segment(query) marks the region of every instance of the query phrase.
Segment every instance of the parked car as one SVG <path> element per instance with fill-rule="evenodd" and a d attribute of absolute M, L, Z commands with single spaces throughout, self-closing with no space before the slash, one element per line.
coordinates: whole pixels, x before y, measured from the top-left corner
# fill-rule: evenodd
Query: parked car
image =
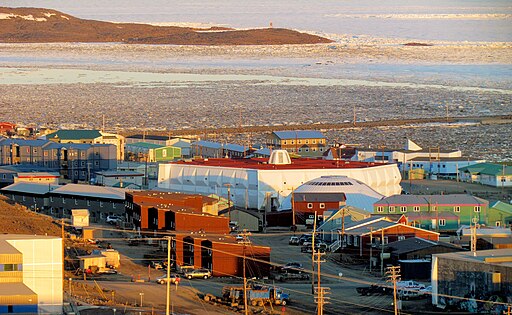
<path fill-rule="evenodd" d="M 122 217 L 115 215 L 109 215 L 108 217 L 107 215 L 106 222 L 113 225 L 115 225 L 116 224 L 118 220 L 122 220 Z"/>
<path fill-rule="evenodd" d="M 299 238 L 299 245 L 303 245 L 305 241 L 311 241 L 312 239 L 312 234 L 302 234 Z"/>
<path fill-rule="evenodd" d="M 150 264 L 151 267 L 157 270 L 163 269 L 164 268 L 164 264 L 162 262 L 156 261 L 151 261 Z"/>
<path fill-rule="evenodd" d="M 295 236 L 291 236 L 289 241 L 289 245 L 299 245 L 299 237 Z"/>
<path fill-rule="evenodd" d="M 212 277 L 211 272 L 207 269 L 193 269 L 195 270 L 185 272 L 184 276 L 188 279 L 199 278 L 207 279 Z"/>
<path fill-rule="evenodd" d="M 424 297 L 429 298 L 431 296 L 432 292 L 432 286 L 431 285 L 424 288 L 419 290 L 421 296 Z"/>
<path fill-rule="evenodd" d="M 169 279 L 171 284 L 175 284 L 180 282 L 180 278 L 179 276 L 175 274 L 171 274 Z M 156 279 L 156 282 L 159 284 L 166 284 L 167 280 L 167 276 L 166 274 Z"/>

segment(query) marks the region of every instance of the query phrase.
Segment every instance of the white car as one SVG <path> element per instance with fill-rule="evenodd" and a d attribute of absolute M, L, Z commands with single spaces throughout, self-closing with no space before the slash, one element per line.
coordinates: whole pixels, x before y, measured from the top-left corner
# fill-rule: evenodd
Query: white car
<path fill-rule="evenodd" d="M 113 225 L 117 223 L 118 220 L 122 220 L 123 219 L 119 216 L 115 215 L 109 215 L 108 217 L 107 215 L 106 222 Z"/>

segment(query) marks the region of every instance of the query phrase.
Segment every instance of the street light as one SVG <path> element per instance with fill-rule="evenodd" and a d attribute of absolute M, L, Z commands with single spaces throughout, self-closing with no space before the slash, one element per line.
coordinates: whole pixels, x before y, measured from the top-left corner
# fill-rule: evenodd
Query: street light
<path fill-rule="evenodd" d="M 140 296 L 140 307 L 143 307 L 143 300 L 144 292 L 140 292 L 139 294 Z"/>

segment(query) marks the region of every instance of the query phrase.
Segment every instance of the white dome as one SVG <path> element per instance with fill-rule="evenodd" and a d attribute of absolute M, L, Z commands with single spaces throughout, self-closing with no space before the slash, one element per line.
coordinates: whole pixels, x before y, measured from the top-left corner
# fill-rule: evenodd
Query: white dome
<path fill-rule="evenodd" d="M 281 165 L 286 165 L 291 164 L 291 159 L 287 151 L 285 150 L 273 150 L 271 153 L 268 163 L 268 164 Z"/>
<path fill-rule="evenodd" d="M 325 193 L 343 193 L 346 197 L 346 204 L 355 207 L 372 212 L 373 210 L 373 204 L 384 197 L 384 196 L 377 192 L 367 185 L 357 180 L 346 176 L 322 176 L 322 177 L 311 180 L 298 187 L 294 192 L 295 194 L 300 193 L 316 193 L 320 194 Z M 280 210 L 284 210 L 291 209 L 291 193 L 281 204 Z"/>

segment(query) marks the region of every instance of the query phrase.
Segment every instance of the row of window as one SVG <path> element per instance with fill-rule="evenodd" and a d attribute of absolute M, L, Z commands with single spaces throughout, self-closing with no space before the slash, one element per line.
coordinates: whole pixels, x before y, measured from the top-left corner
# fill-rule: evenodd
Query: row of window
<path fill-rule="evenodd" d="M 23 270 L 22 266 L 24 265 L 20 264 L 0 264 L 0 272 L 17 271 L 21 271 Z"/>
<path fill-rule="evenodd" d="M 388 208 L 388 212 L 390 213 L 394 213 L 396 208 L 395 206 L 389 206 Z M 400 206 L 400 212 L 404 213 L 407 212 L 407 206 Z M 457 213 L 460 213 L 460 206 L 453 206 L 453 211 Z M 377 212 L 384 212 L 384 206 L 378 206 L 377 208 Z M 481 206 L 474 206 L 474 212 L 480 212 L 481 210 Z M 413 209 L 414 212 L 420 212 L 420 206 L 414 206 Z M 437 211 L 437 206 L 433 206 L 431 211 Z"/>
<path fill-rule="evenodd" d="M 309 152 L 310 150 L 310 148 L 304 148 L 306 149 L 298 148 L 297 152 Z M 287 151 L 291 152 L 295 152 L 295 148 L 288 148 Z M 317 148 L 313 147 L 315 148 L 311 148 L 312 153 L 313 152 L 317 152 Z M 321 153 L 322 151 L 323 153 L 324 148 L 321 147 L 319 148 L 318 149 Z"/>
<path fill-rule="evenodd" d="M 353 183 L 349 182 L 312 182 L 307 185 L 324 186 L 338 186 L 353 185 Z"/>
<path fill-rule="evenodd" d="M 295 140 L 283 140 L 282 143 L 283 145 L 290 144 L 295 144 Z M 297 144 L 303 144 L 301 143 L 308 144 L 309 144 L 310 140 L 309 139 L 305 139 L 304 142 L 302 140 L 298 139 L 297 142 Z M 318 143 L 325 143 L 325 139 L 318 139 Z M 316 144 L 317 142 L 317 140 L 316 139 L 312 139 L 311 142 L 312 144 Z"/>

